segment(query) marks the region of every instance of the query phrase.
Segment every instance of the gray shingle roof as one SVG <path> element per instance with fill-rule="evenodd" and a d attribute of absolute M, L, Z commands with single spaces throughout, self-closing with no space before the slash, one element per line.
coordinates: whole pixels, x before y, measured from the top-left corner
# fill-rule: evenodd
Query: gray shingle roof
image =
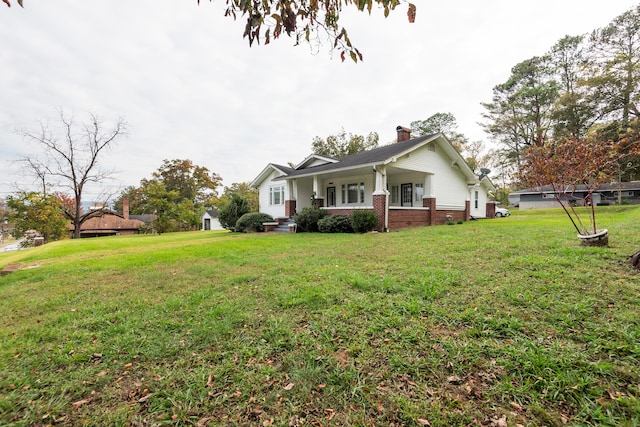
<path fill-rule="evenodd" d="M 302 169 L 294 169 L 278 165 L 273 165 L 288 174 L 281 179 L 302 175 L 313 174 L 361 166 L 381 163 L 385 161 L 412 149 L 430 139 L 438 134 L 430 134 L 405 141 L 394 143 L 348 156 L 338 159 L 339 162 L 320 165 Z"/>

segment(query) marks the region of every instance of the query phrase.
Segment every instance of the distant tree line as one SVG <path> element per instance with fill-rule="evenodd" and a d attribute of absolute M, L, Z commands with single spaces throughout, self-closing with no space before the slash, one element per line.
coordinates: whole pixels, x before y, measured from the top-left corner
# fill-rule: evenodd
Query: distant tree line
<path fill-rule="evenodd" d="M 499 145 L 503 167 L 510 169 L 514 176 L 520 171 L 528 148 L 544 146 L 550 141 L 569 138 L 580 140 L 588 137 L 604 141 L 617 141 L 638 132 L 640 111 L 638 103 L 640 99 L 640 4 L 612 20 L 610 24 L 583 35 L 563 37 L 544 54 L 527 59 L 515 65 L 507 81 L 494 87 L 492 100 L 482 104 L 485 109 L 483 127 L 492 140 Z M 640 160 L 637 155 L 621 167 L 621 178 L 626 181 L 638 177 Z"/>

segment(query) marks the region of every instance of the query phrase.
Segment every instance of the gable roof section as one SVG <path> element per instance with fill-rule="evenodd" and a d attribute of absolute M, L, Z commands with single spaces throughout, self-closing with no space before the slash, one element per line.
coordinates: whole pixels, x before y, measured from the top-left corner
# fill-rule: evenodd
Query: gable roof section
<path fill-rule="evenodd" d="M 296 164 L 295 169 L 303 169 L 311 166 L 315 162 L 322 162 L 326 164 L 329 163 L 334 163 L 339 162 L 339 159 L 334 158 L 334 157 L 317 154 L 313 153 L 297 165 Z"/>
<path fill-rule="evenodd" d="M 257 187 L 274 171 L 280 174 L 285 176 L 289 174 L 295 170 L 295 169 L 285 166 L 269 163 L 260 173 L 250 184 L 251 187 Z"/>

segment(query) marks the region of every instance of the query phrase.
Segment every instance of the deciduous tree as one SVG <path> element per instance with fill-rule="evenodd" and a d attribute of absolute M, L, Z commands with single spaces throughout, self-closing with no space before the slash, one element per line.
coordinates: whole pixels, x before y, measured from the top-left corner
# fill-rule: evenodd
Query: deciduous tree
<path fill-rule="evenodd" d="M 62 199 L 56 195 L 52 194 L 44 194 L 37 192 L 25 192 L 21 191 L 7 198 L 7 204 L 9 211 L 7 218 L 14 226 L 14 235 L 17 237 L 23 236 L 27 230 L 34 230 L 41 234 L 44 239 L 45 243 L 51 241 L 67 238 L 69 234 L 68 221 L 66 217 Z"/>
<path fill-rule="evenodd" d="M 589 235 L 598 233 L 593 195 L 603 183 L 614 182 L 619 175 L 621 165 L 630 157 L 640 153 L 640 137 L 636 134 L 630 134 L 617 141 L 601 141 L 594 138 L 577 139 L 569 138 L 551 141 L 542 146 L 531 146 L 527 151 L 526 159 L 521 170 L 521 178 L 524 185 L 532 187 L 542 193 L 550 191 L 564 210 L 578 234 Z M 588 207 L 588 220 L 582 218 L 580 210 L 576 209 L 576 193 L 582 189 L 586 190 L 585 196 L 577 203 Z"/>
<path fill-rule="evenodd" d="M 163 183 L 167 191 L 176 191 L 178 195 L 178 201 L 189 200 L 198 206 L 212 205 L 218 196 L 217 189 L 223 179 L 216 173 L 211 172 L 205 167 L 193 164 L 191 160 L 178 159 L 170 160 L 165 159 L 159 169 L 152 174 L 153 178 Z"/>
<path fill-rule="evenodd" d="M 329 135 L 326 139 L 316 136 L 312 143 L 312 151 L 316 154 L 340 158 L 378 147 L 379 137 L 375 131 L 370 133 L 366 136 L 348 133 L 346 133 L 343 128 L 341 132 L 335 135 Z"/>
<path fill-rule="evenodd" d="M 151 179 L 142 179 L 139 187 L 128 187 L 120 195 L 116 203 L 116 209 L 121 210 L 124 198 L 129 200 L 129 211 L 133 214 L 150 214 L 157 215 L 153 225 L 156 231 L 163 233 L 172 231 L 191 230 L 199 228 L 200 215 L 207 206 L 216 206 L 218 198 L 217 188 L 220 184 L 222 179 L 218 174 L 211 172 L 205 167 L 194 164 L 191 160 L 175 159 L 173 160 L 164 160 L 162 165 L 153 173 Z"/>
<path fill-rule="evenodd" d="M 100 183 L 112 178 L 114 172 L 105 170 L 100 167 L 100 161 L 105 153 L 122 137 L 126 134 L 127 125 L 123 119 L 119 119 L 110 127 L 106 127 L 96 114 L 90 113 L 88 122 L 76 123 L 74 116 L 68 116 L 60 109 L 59 114 L 59 128 L 53 129 L 45 122 L 40 122 L 40 128 L 36 131 L 24 131 L 23 134 L 27 141 L 36 145 L 39 150 L 38 154 L 27 156 L 23 159 L 34 174 L 46 184 L 50 184 L 55 188 L 68 189 L 74 202 L 73 209 L 64 211 L 74 225 L 73 238 L 79 237 L 82 224 L 89 218 L 100 213 L 92 212 L 84 214 L 82 208 L 82 200 L 85 187 L 91 183 Z M 45 190 L 47 185 L 43 184 Z"/>

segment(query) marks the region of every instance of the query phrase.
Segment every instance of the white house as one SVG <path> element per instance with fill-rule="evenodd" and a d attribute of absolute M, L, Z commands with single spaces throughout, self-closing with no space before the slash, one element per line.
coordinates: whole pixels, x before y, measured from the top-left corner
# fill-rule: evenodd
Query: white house
<path fill-rule="evenodd" d="M 348 214 L 354 210 L 371 210 L 376 214 L 379 230 L 391 230 L 411 226 L 430 225 L 473 218 L 494 217 L 495 204 L 489 201 L 489 192 L 496 189 L 486 176 L 477 176 L 443 134 L 433 134 L 411 139 L 409 129 L 397 126 L 398 142 L 338 159 L 312 154 L 294 168 L 271 163 L 267 165 L 250 184 L 259 190 L 260 211 L 269 214 L 275 218 L 288 218 L 304 207 L 317 206 L 334 213 Z"/>

